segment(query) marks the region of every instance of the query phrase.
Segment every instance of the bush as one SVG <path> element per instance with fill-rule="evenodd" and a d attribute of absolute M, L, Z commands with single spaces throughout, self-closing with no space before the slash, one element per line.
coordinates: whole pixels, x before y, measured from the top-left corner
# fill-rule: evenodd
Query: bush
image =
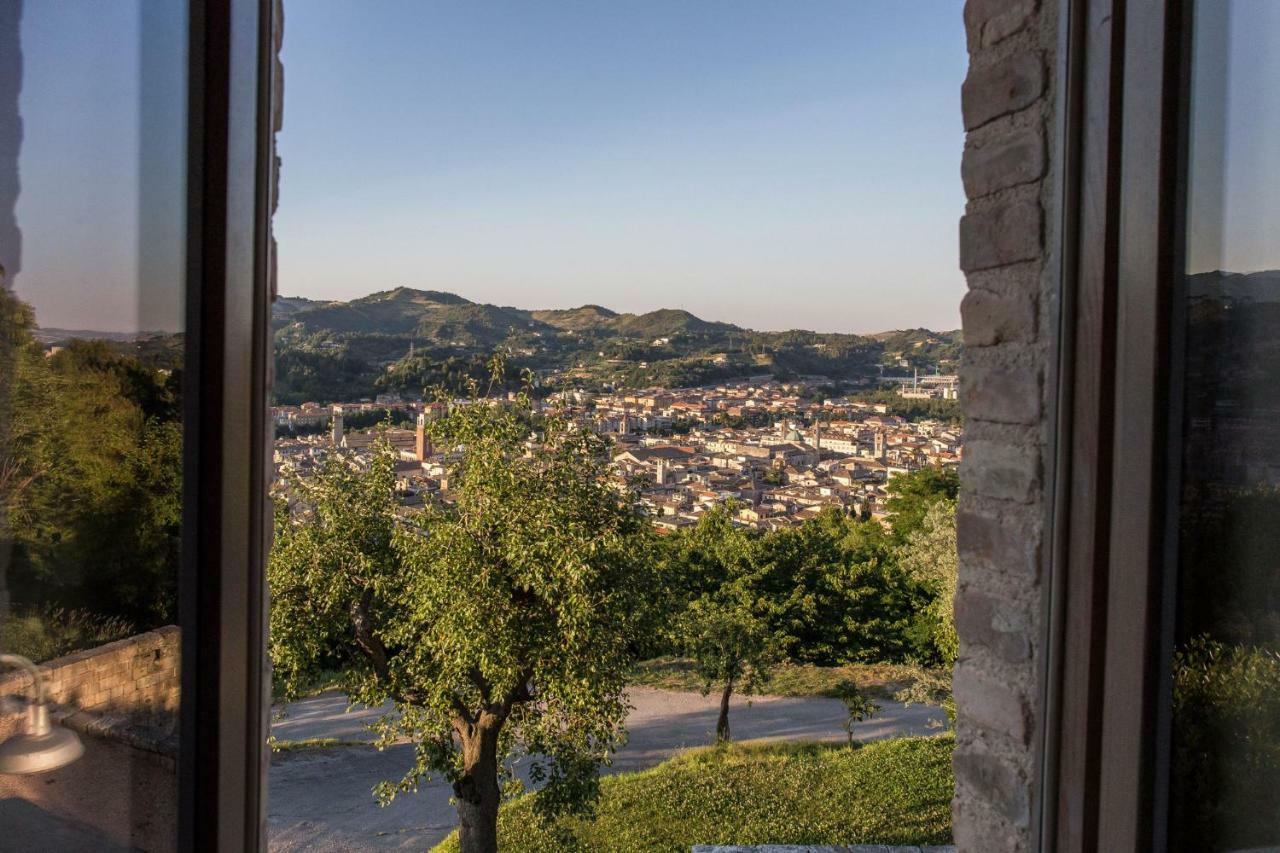
<path fill-rule="evenodd" d="M 0 623 L 0 649 L 39 662 L 44 661 L 125 638 L 134 633 L 134 627 L 128 622 L 119 618 L 102 616 L 81 610 L 67 610 L 60 608 L 45 609 L 12 616 Z"/>
<path fill-rule="evenodd" d="M 944 844 L 950 841 L 950 803 L 954 787 L 951 771 L 952 737 L 929 738 L 905 738 L 874 743 L 857 750 L 818 744 L 740 745 L 714 747 L 686 753 L 645 771 L 605 778 L 594 818 L 564 818 L 551 825 L 538 824 L 530 794 L 506 804 L 499 815 L 499 847 L 529 853 L 572 851 L 666 851 L 686 853 L 693 844 L 857 844 Z M 458 851 L 455 834 L 436 847 L 436 853 Z"/>
<path fill-rule="evenodd" d="M 1174 770 L 1173 795 L 1174 832 L 1186 849 L 1227 849 L 1273 845 L 1280 842 L 1280 815 L 1274 808 L 1275 792 L 1280 789 L 1280 655 L 1274 650 L 1242 645 L 1228 645 L 1200 636 L 1175 655 L 1173 669 Z"/>

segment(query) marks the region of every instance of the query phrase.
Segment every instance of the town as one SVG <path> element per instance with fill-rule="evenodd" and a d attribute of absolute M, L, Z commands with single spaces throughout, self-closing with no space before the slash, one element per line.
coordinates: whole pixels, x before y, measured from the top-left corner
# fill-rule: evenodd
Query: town
<path fill-rule="evenodd" d="M 954 423 L 930 419 L 910 421 L 890 413 L 886 404 L 843 398 L 815 398 L 811 384 L 763 379 L 672 391 L 659 388 L 594 395 L 579 391 L 560 391 L 534 403 L 536 411 L 560 410 L 581 425 L 613 439 L 612 470 L 617 488 L 633 495 L 635 504 L 660 531 L 692 526 L 710 507 L 727 506 L 739 526 L 769 530 L 798 526 L 827 508 L 884 522 L 891 478 L 922 468 L 958 466 L 962 453 L 962 429 Z M 345 455 L 356 468 L 367 464 L 374 442 L 385 440 L 398 452 L 397 485 L 405 506 L 450 498 L 445 448 L 433 447 L 428 424 L 448 411 L 448 401 L 410 402 L 386 395 L 370 402 L 274 407 L 273 414 L 279 434 L 273 459 L 281 476 L 304 477 L 333 453 Z M 905 381 L 898 393 L 907 399 L 929 392 L 942 398 L 955 392 L 954 377 L 933 378 L 925 393 L 918 382 Z"/>

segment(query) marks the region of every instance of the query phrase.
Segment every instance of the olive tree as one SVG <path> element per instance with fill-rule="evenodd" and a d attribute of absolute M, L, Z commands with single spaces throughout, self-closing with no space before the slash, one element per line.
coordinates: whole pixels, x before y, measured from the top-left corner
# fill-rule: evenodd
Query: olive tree
<path fill-rule="evenodd" d="M 405 737 L 415 745 L 414 761 L 400 780 L 381 783 L 377 793 L 386 801 L 435 772 L 452 782 L 463 852 L 496 851 L 496 816 L 502 796 L 520 790 L 506 758 L 529 755 L 541 813 L 587 809 L 598 790 L 598 770 L 619 742 L 626 711 L 624 689 L 633 649 L 647 631 L 655 574 L 648 559 L 647 527 L 608 481 L 605 440 L 557 416 L 535 418 L 524 395 L 514 402 L 478 399 L 459 405 L 432 428 L 436 446 L 450 449 L 447 493 L 424 509 L 409 511 L 395 497 L 394 454 L 384 447 L 365 471 L 349 460 L 332 460 L 319 475 L 291 485 L 294 512 L 281 513 L 270 569 L 272 590 L 271 647 L 274 665 L 287 690 L 296 691 L 315 671 L 339 658 L 348 667 L 347 688 L 351 700 L 374 706 L 391 699 L 395 710 L 380 720 L 381 744 Z"/>

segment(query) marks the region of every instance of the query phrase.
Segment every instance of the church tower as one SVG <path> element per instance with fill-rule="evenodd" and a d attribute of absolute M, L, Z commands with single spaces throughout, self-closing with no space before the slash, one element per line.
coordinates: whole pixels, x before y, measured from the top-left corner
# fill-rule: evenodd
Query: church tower
<path fill-rule="evenodd" d="M 877 429 L 874 435 L 874 457 L 879 460 L 883 461 L 885 457 L 885 437 L 883 431 Z"/>
<path fill-rule="evenodd" d="M 430 439 L 426 433 L 426 425 L 427 419 L 425 413 L 421 413 L 417 416 L 415 432 L 415 454 L 418 461 L 421 462 L 426 461 L 431 454 L 432 450 Z"/>
<path fill-rule="evenodd" d="M 333 448 L 341 447 L 343 442 L 344 434 L 343 410 L 340 405 L 333 406 L 331 437 Z"/>

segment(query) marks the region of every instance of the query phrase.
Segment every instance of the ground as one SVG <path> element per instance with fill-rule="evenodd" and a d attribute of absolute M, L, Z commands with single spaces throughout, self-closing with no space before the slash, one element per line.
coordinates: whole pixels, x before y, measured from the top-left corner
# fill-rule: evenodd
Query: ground
<path fill-rule="evenodd" d="M 448 786 L 440 780 L 424 784 L 415 795 L 401 796 L 387 808 L 379 808 L 370 791 L 382 779 L 398 779 L 411 762 L 411 745 L 399 744 L 381 752 L 362 745 L 288 750 L 274 754 L 269 778 L 268 821 L 271 851 L 307 851 L 422 850 L 442 840 L 456 824 Z M 628 718 L 629 742 L 616 756 L 611 772 L 642 770 L 653 766 L 681 751 L 713 742 L 719 697 L 638 687 L 629 691 L 633 710 Z M 735 697 L 730 716 L 735 740 L 843 742 L 845 710 L 835 698 L 755 697 Z M 364 727 L 380 713 L 366 708 L 347 712 L 345 696 L 331 691 L 287 705 L 285 716 L 273 724 L 273 735 L 286 743 L 327 737 L 345 743 L 373 740 Z M 940 709 L 881 700 L 883 709 L 875 719 L 857 725 L 856 736 L 863 741 L 937 732 L 928 722 L 943 719 Z"/>
<path fill-rule="evenodd" d="M 900 738 L 851 749 L 844 745 L 794 744 L 757 744 L 710 747 L 682 754 L 648 770 L 605 778 L 594 814 L 589 819 L 565 817 L 550 825 L 539 820 L 528 797 L 505 804 L 499 816 L 499 847 L 528 853 L 685 853 L 699 843 L 836 845 L 855 844 L 933 845 L 950 841 L 950 804 L 954 791 L 950 760 L 954 741 L 950 735 L 930 738 Z M 434 853 L 457 853 L 456 836 L 450 836 Z"/>

